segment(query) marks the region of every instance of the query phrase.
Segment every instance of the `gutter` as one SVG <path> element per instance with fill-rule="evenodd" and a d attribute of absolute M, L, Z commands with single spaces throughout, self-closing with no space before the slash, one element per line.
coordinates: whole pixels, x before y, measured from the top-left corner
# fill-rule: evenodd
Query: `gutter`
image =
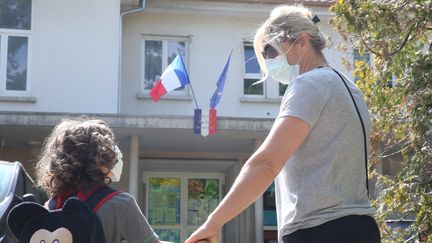
<path fill-rule="evenodd" d="M 122 12 L 121 11 L 119 22 L 119 48 L 118 75 L 118 93 L 117 98 L 118 96 L 117 107 L 117 114 L 121 114 L 121 107 L 122 87 L 121 89 L 122 83 L 122 37 L 123 17 L 127 15 L 143 12 L 145 9 L 146 4 L 146 0 L 139 0 L 139 4 L 137 8 Z"/>

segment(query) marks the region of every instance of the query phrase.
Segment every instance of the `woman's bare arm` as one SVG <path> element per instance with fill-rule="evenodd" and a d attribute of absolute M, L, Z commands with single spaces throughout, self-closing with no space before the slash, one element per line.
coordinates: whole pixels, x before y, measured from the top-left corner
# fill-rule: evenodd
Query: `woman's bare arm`
<path fill-rule="evenodd" d="M 281 170 L 287 160 L 302 144 L 309 134 L 310 128 L 303 120 L 293 117 L 284 117 L 276 120 L 269 134 L 263 143 L 259 148 L 247 161 L 241 170 L 232 187 L 228 193 L 215 210 L 211 214 L 203 225 L 195 232 L 191 236 L 185 243 L 194 243 L 201 239 L 208 239 L 212 242 L 216 242 L 216 237 L 224 224 L 239 214 L 257 199 L 270 185 Z"/>

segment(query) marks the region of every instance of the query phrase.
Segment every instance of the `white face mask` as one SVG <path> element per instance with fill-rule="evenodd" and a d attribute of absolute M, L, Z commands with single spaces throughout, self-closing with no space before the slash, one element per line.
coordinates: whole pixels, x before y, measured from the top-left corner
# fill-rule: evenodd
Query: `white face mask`
<path fill-rule="evenodd" d="M 291 49 L 294 45 L 296 43 L 297 39 L 296 39 L 289 49 L 284 53 L 286 54 L 281 54 L 274 58 L 270 59 L 266 59 L 265 62 L 267 69 L 269 73 L 273 79 L 278 81 L 283 84 L 288 85 L 290 85 L 300 73 L 300 68 L 298 64 L 303 57 L 304 53 L 302 54 L 297 63 L 297 64 L 293 65 L 288 64 L 287 60 L 286 55 Z"/>
<path fill-rule="evenodd" d="M 266 59 L 265 62 L 268 71 L 272 78 L 282 83 L 282 84 L 289 85 L 295 78 L 299 73 L 299 65 L 292 65 L 288 64 L 287 60 L 285 55 L 278 55 L 278 56 L 272 59 Z"/>
<path fill-rule="evenodd" d="M 111 180 L 114 182 L 119 182 L 121 177 L 123 165 L 123 161 L 122 158 L 123 156 L 121 151 L 120 150 L 116 144 L 115 148 L 116 160 L 118 161 L 115 165 L 113 169 L 111 171 L 112 175 Z"/>

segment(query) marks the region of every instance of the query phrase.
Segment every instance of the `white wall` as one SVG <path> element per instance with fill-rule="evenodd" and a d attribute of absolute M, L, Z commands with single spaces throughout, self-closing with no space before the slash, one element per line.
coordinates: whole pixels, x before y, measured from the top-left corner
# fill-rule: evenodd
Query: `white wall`
<path fill-rule="evenodd" d="M 32 57 L 30 70 L 31 96 L 36 97 L 37 102 L 33 104 L 0 102 L 1 110 L 20 111 L 63 112 L 92 113 L 117 113 L 118 99 L 119 28 L 120 0 L 33 0 L 32 19 L 32 30 L 30 51 Z"/>
<path fill-rule="evenodd" d="M 267 17 L 269 13 L 261 14 L 253 14 L 248 17 L 243 13 L 238 17 L 221 14 L 208 15 L 204 13 L 183 13 L 179 11 L 162 11 L 146 11 L 142 13 L 126 16 L 123 21 L 122 86 L 122 96 L 121 113 L 128 114 L 163 115 L 185 115 L 192 116 L 195 105 L 192 100 L 187 101 L 171 100 L 162 98 L 156 103 L 148 99 L 137 99 L 136 95 L 140 90 L 142 60 L 141 59 L 141 43 L 143 35 L 192 36 L 189 52 L 189 74 L 199 105 L 203 107 L 209 107 L 209 101 L 216 87 L 215 83 L 226 61 L 231 49 L 233 49 L 233 54 L 221 102 L 217 107 L 218 115 L 230 117 L 275 117 L 279 109 L 279 103 L 243 103 L 239 101 L 243 95 L 244 60 L 243 43 L 245 39 L 252 39 L 254 32 Z M 340 52 L 334 51 L 326 51 L 327 58 L 336 68 L 340 68 Z M 321 16 L 322 20 L 323 30 L 335 40 L 340 39 L 327 23 L 328 17 Z M 320 9 L 321 12 L 327 9 Z"/>

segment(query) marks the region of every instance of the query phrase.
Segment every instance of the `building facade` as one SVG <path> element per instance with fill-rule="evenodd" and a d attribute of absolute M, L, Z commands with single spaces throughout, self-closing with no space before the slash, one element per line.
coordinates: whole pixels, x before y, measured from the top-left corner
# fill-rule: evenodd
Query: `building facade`
<path fill-rule="evenodd" d="M 244 163 L 265 138 L 277 114 L 285 87 L 272 80 L 256 85 L 251 85 L 261 77 L 251 44 L 255 31 L 267 17 L 272 8 L 281 3 L 298 3 L 299 1 L 281 1 L 236 0 L 232 1 L 200 0 L 75 0 L 71 1 L 39 0 L 4 0 L 0 5 L 5 11 L 0 11 L 0 160 L 21 161 L 31 174 L 44 138 L 61 119 L 84 115 L 105 119 L 113 128 L 124 155 L 125 165 L 121 181 L 113 186 L 129 192 L 136 197 L 149 222 L 163 240 L 182 242 L 202 223 L 229 189 Z M 262 197 L 223 228 L 223 242 L 277 242 L 274 209 L 274 191 L 270 188 Z M 195 107 L 207 109 L 219 76 L 232 50 L 232 55 L 222 100 L 217 108 L 217 135 L 204 137 L 193 133 L 193 116 Z M 183 55 L 193 89 L 189 86 L 171 92 L 155 103 L 150 97 L 149 91 L 167 66 L 180 51 Z M 328 23 L 331 15 L 328 9 L 333 1 L 300 1 L 313 10 L 321 20 L 318 27 L 332 39 L 333 47 L 324 51 L 330 64 L 350 76 L 351 72 L 342 67 L 341 58 L 354 59 L 355 50 L 339 51 L 333 46 L 341 39 Z"/>

